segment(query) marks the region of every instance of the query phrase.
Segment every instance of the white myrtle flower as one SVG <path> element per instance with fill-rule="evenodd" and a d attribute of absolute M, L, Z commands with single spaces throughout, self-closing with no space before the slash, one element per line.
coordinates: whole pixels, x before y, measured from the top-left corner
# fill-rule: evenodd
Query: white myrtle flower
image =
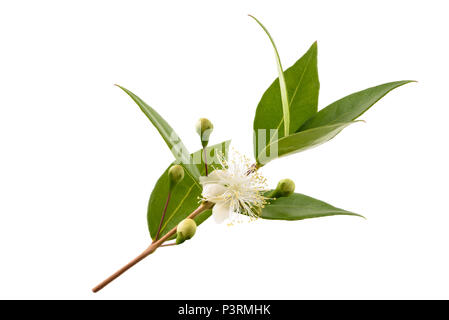
<path fill-rule="evenodd" d="M 249 161 L 245 158 L 241 157 L 237 160 L 235 156 L 233 160 L 228 162 L 222 156 L 217 158 L 223 169 L 216 169 L 207 176 L 200 177 L 200 182 L 203 187 L 202 196 L 203 200 L 215 203 L 212 211 L 216 222 L 220 223 L 230 218 L 233 213 L 242 214 L 253 218 L 257 218 L 261 208 L 266 204 L 267 198 L 262 195 L 266 187 L 266 180 L 258 174 L 257 170 L 250 170 Z"/>

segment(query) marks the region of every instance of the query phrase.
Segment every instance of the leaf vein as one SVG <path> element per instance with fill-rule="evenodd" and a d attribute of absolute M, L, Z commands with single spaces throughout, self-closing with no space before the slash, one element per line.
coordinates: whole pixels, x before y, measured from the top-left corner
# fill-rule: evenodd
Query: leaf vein
<path fill-rule="evenodd" d="M 292 103 L 297 93 L 299 87 L 302 81 L 305 74 L 310 63 L 310 61 L 312 57 L 312 55 L 309 55 L 309 57 L 307 61 L 306 65 L 300 78 L 298 85 L 296 87 L 292 97 L 290 101 L 290 105 Z"/>
<path fill-rule="evenodd" d="M 181 206 L 192 190 L 193 187 L 198 185 L 194 184 L 189 188 L 189 190 L 188 191 L 179 203 L 178 205 L 172 213 L 168 218 L 161 229 L 161 233 L 163 231 L 169 222 L 175 215 L 177 211 L 178 211 Z"/>

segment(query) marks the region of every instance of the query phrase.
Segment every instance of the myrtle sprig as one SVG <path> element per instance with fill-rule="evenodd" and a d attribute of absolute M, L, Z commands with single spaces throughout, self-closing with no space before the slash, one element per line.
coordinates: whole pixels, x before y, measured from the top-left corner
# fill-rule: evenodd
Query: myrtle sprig
<path fill-rule="evenodd" d="M 94 288 L 94 292 L 99 291 L 130 268 L 163 246 L 179 245 L 192 238 L 197 230 L 197 226 L 207 218 L 198 215 L 212 209 L 212 215 L 217 219 L 223 221 L 229 218 L 230 211 L 239 215 L 266 219 L 289 220 L 300 220 L 319 217 L 339 215 L 361 216 L 355 213 L 334 207 L 327 203 L 299 193 L 295 193 L 295 183 L 290 179 L 281 179 L 274 190 L 266 190 L 260 187 L 266 181 L 259 173 L 259 168 L 276 159 L 304 151 L 331 140 L 363 114 L 390 91 L 413 81 L 408 80 L 391 82 L 369 88 L 344 97 L 318 111 L 319 84 L 317 62 L 317 42 L 313 43 L 305 54 L 285 72 L 281 64 L 278 51 L 270 34 L 260 21 L 251 15 L 263 29 L 268 36 L 274 48 L 278 73 L 278 77 L 264 93 L 257 107 L 253 123 L 254 133 L 254 152 L 255 164 L 246 166 L 244 162 L 232 160 L 229 166 L 209 167 L 207 155 L 207 151 L 219 154 L 224 144 L 227 153 L 226 142 L 207 148 L 213 125 L 207 118 L 200 118 L 196 125 L 196 132 L 200 135 L 202 148 L 192 155 L 170 125 L 152 108 L 136 95 L 123 87 L 118 86 L 129 95 L 153 124 L 175 157 L 176 163 L 172 164 L 157 182 L 150 199 L 148 209 L 148 225 L 153 241 L 142 253 Z M 198 164 L 188 162 L 192 159 L 201 157 L 202 161 Z M 169 223 L 177 225 L 167 232 L 165 228 Z M 197 201 L 193 201 L 199 197 L 203 200 L 197 208 Z M 176 237 L 175 243 L 164 243 Z M 205 175 L 201 177 L 203 162 Z M 184 179 L 184 170 L 188 178 Z"/>

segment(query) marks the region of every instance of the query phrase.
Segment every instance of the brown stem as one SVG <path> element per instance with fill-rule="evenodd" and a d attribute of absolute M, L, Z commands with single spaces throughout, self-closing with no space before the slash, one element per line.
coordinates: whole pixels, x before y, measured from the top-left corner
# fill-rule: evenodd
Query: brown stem
<path fill-rule="evenodd" d="M 204 159 L 205 167 L 205 175 L 208 176 L 208 170 L 207 159 L 206 150 L 207 152 L 206 148 L 203 148 Z"/>
<path fill-rule="evenodd" d="M 246 173 L 246 175 L 249 175 L 253 173 L 258 170 L 258 169 L 262 167 L 262 165 L 258 163 L 253 163 L 255 164 L 252 164 Z"/>
<path fill-rule="evenodd" d="M 123 267 L 92 289 L 94 293 L 99 291 L 102 289 L 129 269 L 145 258 L 152 253 L 166 241 L 172 236 L 176 233 L 176 226 L 166 234 L 158 240 L 154 242 L 145 250 L 139 255 Z M 204 202 L 187 217 L 192 219 L 199 214 L 213 207 L 214 204 L 210 202 Z"/>
<path fill-rule="evenodd" d="M 175 241 L 174 243 L 163 244 L 159 247 L 164 247 L 178 245 Z"/>
<path fill-rule="evenodd" d="M 160 232 L 165 216 L 168 206 L 171 196 L 171 190 L 168 194 L 167 198 L 163 212 L 158 229 L 156 236 L 154 241 L 158 240 Z"/>

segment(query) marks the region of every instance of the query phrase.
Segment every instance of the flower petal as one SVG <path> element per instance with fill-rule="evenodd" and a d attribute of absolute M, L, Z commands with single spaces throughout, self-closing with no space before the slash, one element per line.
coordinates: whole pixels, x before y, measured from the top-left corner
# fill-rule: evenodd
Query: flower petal
<path fill-rule="evenodd" d="M 215 183 L 220 180 L 221 175 L 223 170 L 214 170 L 207 176 L 201 176 L 200 179 L 200 183 L 202 184 Z"/>
<path fill-rule="evenodd" d="M 204 198 L 208 201 L 214 202 L 218 200 L 215 198 L 222 196 L 227 190 L 227 188 L 222 185 L 218 184 L 208 184 L 204 185 L 202 194 Z"/>
<path fill-rule="evenodd" d="M 212 210 L 214 218 L 217 223 L 221 223 L 230 217 L 230 209 L 228 204 L 224 202 L 220 202 L 216 204 L 215 205 Z"/>

